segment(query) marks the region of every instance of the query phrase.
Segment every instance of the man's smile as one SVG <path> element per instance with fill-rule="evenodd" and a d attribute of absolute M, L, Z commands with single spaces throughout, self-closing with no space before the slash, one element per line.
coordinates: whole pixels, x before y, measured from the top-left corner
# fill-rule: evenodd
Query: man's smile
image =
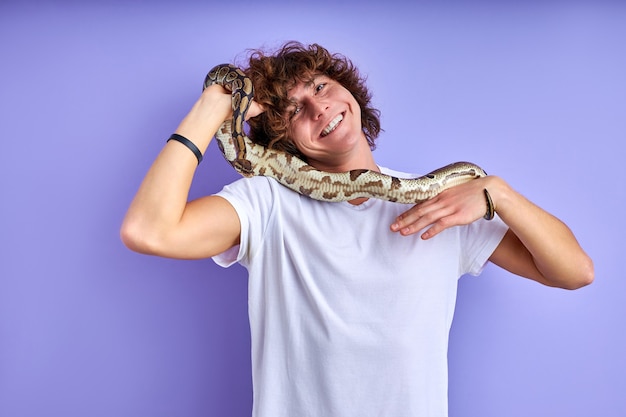
<path fill-rule="evenodd" d="M 343 119 L 344 118 L 343 114 L 339 114 L 334 118 L 331 121 L 323 130 L 321 134 L 322 137 L 326 136 L 333 131 L 334 131 L 339 124 Z"/>

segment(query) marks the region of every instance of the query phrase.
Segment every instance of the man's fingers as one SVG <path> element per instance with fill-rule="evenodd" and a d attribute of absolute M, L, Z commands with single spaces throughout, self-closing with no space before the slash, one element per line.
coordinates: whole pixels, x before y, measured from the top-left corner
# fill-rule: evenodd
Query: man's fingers
<path fill-rule="evenodd" d="M 398 217 L 391 227 L 392 231 L 400 232 L 403 235 L 410 235 L 418 232 L 428 226 L 438 222 L 452 213 L 449 207 L 438 204 L 432 204 L 426 205 L 418 204 L 399 216 Z"/>

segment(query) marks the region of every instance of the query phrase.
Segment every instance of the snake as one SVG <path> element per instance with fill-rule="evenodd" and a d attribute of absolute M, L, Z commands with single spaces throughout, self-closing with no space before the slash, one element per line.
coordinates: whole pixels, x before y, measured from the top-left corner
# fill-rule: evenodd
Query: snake
<path fill-rule="evenodd" d="M 432 198 L 449 188 L 488 175 L 482 168 L 472 162 L 455 162 L 415 178 L 401 178 L 367 169 L 356 169 L 345 172 L 327 172 L 318 170 L 293 154 L 254 143 L 246 134 L 244 128 L 245 117 L 254 97 L 253 83 L 243 70 L 232 64 L 220 64 L 211 69 L 206 76 L 203 85 L 203 90 L 214 84 L 220 85 L 232 94 L 233 117 L 223 122 L 215 134 L 219 148 L 225 158 L 236 171 L 244 177 L 263 176 L 272 178 L 295 192 L 319 201 L 332 202 L 348 201 L 363 197 L 407 204 L 415 204 Z"/>

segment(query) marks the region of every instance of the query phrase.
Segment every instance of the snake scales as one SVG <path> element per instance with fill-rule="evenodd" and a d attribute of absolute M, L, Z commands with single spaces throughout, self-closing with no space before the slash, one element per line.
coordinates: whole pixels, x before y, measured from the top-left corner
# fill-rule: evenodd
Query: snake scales
<path fill-rule="evenodd" d="M 484 171 L 476 165 L 468 162 L 457 162 L 438 169 L 418 178 L 410 179 L 397 178 L 370 170 L 354 170 L 342 173 L 331 173 L 320 171 L 293 155 L 256 144 L 245 135 L 244 128 L 245 116 L 253 97 L 252 81 L 238 68 L 230 64 L 223 64 L 215 67 L 206 75 L 203 88 L 213 84 L 221 85 L 232 93 L 233 118 L 224 122 L 216 133 L 218 145 L 228 162 L 243 176 L 265 176 L 274 178 L 285 186 L 299 193 L 317 200 L 332 202 L 346 201 L 361 197 L 376 198 L 396 202 L 414 204 L 431 198 L 451 187 L 486 175 Z"/>

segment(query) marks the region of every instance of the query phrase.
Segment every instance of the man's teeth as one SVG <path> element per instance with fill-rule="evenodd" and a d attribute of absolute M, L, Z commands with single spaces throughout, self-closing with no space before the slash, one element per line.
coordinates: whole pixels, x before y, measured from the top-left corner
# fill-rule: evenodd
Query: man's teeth
<path fill-rule="evenodd" d="M 325 136 L 332 132 L 343 119 L 343 116 L 344 115 L 340 114 L 336 116 L 322 132 L 321 136 Z"/>

